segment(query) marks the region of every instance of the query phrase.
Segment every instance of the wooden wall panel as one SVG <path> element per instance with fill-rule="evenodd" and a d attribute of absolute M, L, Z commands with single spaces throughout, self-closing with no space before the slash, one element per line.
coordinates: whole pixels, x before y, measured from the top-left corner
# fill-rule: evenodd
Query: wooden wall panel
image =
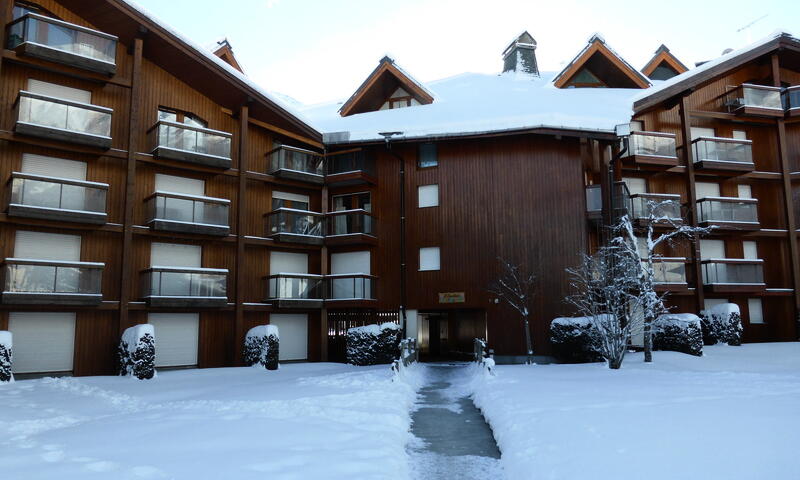
<path fill-rule="evenodd" d="M 199 348 L 198 355 L 198 366 L 202 368 L 232 366 L 234 361 L 234 324 L 232 312 L 205 311 L 200 314 Z"/>
<path fill-rule="evenodd" d="M 113 312 L 87 310 L 89 311 L 79 311 L 76 316 L 75 337 L 74 375 L 78 376 L 87 375 L 115 375 L 117 371 L 117 348 L 119 341 L 116 316 Z"/>

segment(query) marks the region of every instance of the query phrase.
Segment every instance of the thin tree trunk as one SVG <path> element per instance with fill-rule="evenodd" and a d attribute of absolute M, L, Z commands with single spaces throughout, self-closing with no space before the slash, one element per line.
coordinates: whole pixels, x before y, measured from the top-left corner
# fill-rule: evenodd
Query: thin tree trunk
<path fill-rule="evenodd" d="M 530 364 L 533 351 L 532 350 L 531 336 L 530 331 L 529 324 L 528 315 L 523 315 L 523 321 L 525 333 L 526 347 L 527 359 L 527 363 Z"/>
<path fill-rule="evenodd" d="M 644 326 L 643 330 L 644 340 L 644 359 L 645 363 L 652 362 L 652 344 L 651 325 L 652 323 L 650 318 L 644 318 Z"/>

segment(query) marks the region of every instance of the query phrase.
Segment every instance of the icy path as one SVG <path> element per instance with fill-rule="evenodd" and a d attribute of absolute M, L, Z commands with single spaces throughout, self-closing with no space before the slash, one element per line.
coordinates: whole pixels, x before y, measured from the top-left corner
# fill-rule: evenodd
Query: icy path
<path fill-rule="evenodd" d="M 499 460 L 500 454 L 490 428 L 467 394 L 466 385 L 470 377 L 464 364 L 458 365 L 426 365 L 426 384 L 420 391 L 420 398 L 412 415 L 412 432 L 415 438 L 408 450 L 413 478 L 429 480 L 448 479 L 471 480 L 500 479 L 505 478 Z"/>

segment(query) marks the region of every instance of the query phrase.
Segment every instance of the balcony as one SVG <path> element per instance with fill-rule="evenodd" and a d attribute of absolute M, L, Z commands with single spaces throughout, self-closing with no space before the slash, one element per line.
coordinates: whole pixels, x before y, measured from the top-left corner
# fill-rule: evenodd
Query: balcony
<path fill-rule="evenodd" d="M 33 13 L 29 13 L 9 24 L 8 48 L 14 50 L 19 54 L 38 58 L 79 68 L 103 74 L 112 75 L 116 73 L 116 53 L 117 37 L 81 26 Z"/>
<path fill-rule="evenodd" d="M 716 293 L 743 293 L 763 291 L 766 287 L 763 274 L 763 260 L 757 259 L 710 259 L 702 261 L 703 282 L 707 290 Z"/>
<path fill-rule="evenodd" d="M 781 87 L 775 87 L 750 84 L 742 84 L 725 95 L 724 104 L 728 111 L 737 115 L 768 117 L 784 117 L 784 112 L 781 100 Z"/>
<path fill-rule="evenodd" d="M 285 179 L 293 180 L 320 185 L 325 182 L 324 160 L 323 156 L 315 152 L 288 146 L 281 146 L 267 153 L 269 161 L 268 174 Z"/>
<path fill-rule="evenodd" d="M 658 257 L 653 259 L 653 280 L 657 291 L 680 291 L 687 290 L 688 286 L 686 272 L 687 259 L 680 257 Z"/>
<path fill-rule="evenodd" d="M 168 159 L 197 164 L 211 167 L 228 169 L 232 166 L 231 153 L 231 143 L 232 135 L 229 133 L 183 124 L 161 120 L 148 130 L 151 145 L 153 145 L 152 153 L 159 158 Z"/>
<path fill-rule="evenodd" d="M 624 162 L 631 164 L 664 167 L 672 167 L 677 166 L 679 162 L 676 151 L 676 142 L 674 134 L 657 132 L 632 132 L 628 138 L 628 150 L 621 159 Z"/>
<path fill-rule="evenodd" d="M 265 300 L 273 304 L 278 308 L 321 308 L 323 304 L 324 292 L 323 278 L 321 275 L 286 273 L 280 273 L 267 277 L 267 292 Z"/>
<path fill-rule="evenodd" d="M 680 195 L 672 194 L 648 194 L 634 194 L 630 195 L 630 205 L 631 216 L 633 221 L 644 226 L 648 223 L 651 216 L 656 220 L 655 224 L 663 224 L 678 223 L 682 221 Z"/>
<path fill-rule="evenodd" d="M 331 153 L 326 156 L 326 184 L 332 186 L 346 186 L 366 184 L 376 184 L 374 159 L 361 150 L 351 150 L 347 151 Z"/>
<path fill-rule="evenodd" d="M 4 287 L 2 295 L 2 303 L 7 304 L 66 305 L 99 305 L 102 301 L 101 287 L 104 264 L 100 263 L 6 258 L 4 264 Z"/>
<path fill-rule="evenodd" d="M 752 141 L 728 138 L 710 137 L 699 137 L 692 142 L 695 170 L 723 173 L 730 172 L 735 174 L 753 171 L 755 167 L 753 162 L 752 149 Z"/>
<path fill-rule="evenodd" d="M 585 188 L 586 212 L 588 219 L 597 221 L 602 219 L 603 206 L 602 189 L 601 185 L 587 185 Z"/>
<path fill-rule="evenodd" d="M 800 116 L 800 86 L 793 86 L 785 89 L 783 93 L 783 99 L 784 107 L 787 116 L 791 117 Z"/>
<path fill-rule="evenodd" d="M 20 91 L 14 106 L 17 110 L 16 117 L 15 131 L 20 134 L 90 146 L 106 149 L 110 148 L 112 140 L 110 136 L 112 115 L 113 110 L 109 108 L 62 99 L 25 91 Z"/>
<path fill-rule="evenodd" d="M 759 230 L 760 226 L 758 218 L 758 200 L 746 198 L 707 197 L 697 201 L 698 225 L 723 230 L 737 230 L 750 231 Z"/>
<path fill-rule="evenodd" d="M 142 273 L 142 285 L 145 299 L 150 306 L 159 307 L 181 307 L 185 308 L 200 307 L 221 307 L 226 306 L 228 300 L 226 291 L 228 270 L 224 269 L 154 266 Z"/>
<path fill-rule="evenodd" d="M 377 243 L 377 227 L 375 218 L 363 209 L 357 209 L 355 210 L 350 210 L 331 212 L 327 214 L 325 220 L 326 224 L 325 241 L 325 245 L 353 245 L 366 244 L 373 245 Z"/>
<path fill-rule="evenodd" d="M 52 177 L 16 172 L 12 172 L 9 182 L 10 186 L 10 199 L 8 207 L 8 215 L 21 217 L 93 224 L 105 224 L 107 219 L 106 206 L 107 184 Z"/>
<path fill-rule="evenodd" d="M 221 236 L 227 236 L 230 230 L 229 221 L 230 200 L 199 196 L 187 195 L 168 192 L 157 191 L 145 199 L 148 215 L 148 225 L 154 230 Z"/>
<path fill-rule="evenodd" d="M 310 245 L 323 245 L 323 219 L 322 214 L 315 212 L 294 209 L 282 207 L 277 209 L 272 212 L 265 215 L 267 227 L 267 237 L 279 242 L 286 243 L 292 243 Z"/>
<path fill-rule="evenodd" d="M 363 306 L 363 303 L 375 302 L 375 290 L 377 277 L 366 274 L 353 273 L 353 274 L 325 275 L 326 288 L 325 303 L 328 304 L 333 303 L 336 307 L 353 306 Z"/>

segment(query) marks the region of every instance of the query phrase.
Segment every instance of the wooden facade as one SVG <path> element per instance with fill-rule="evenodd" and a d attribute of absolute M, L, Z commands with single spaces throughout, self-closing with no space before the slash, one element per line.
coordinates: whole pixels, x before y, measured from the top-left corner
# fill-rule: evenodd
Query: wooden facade
<path fill-rule="evenodd" d="M 0 248 L 4 259 L 13 258 L 17 230 L 81 235 L 80 261 L 104 263 L 99 306 L 0 303 L 0 329 L 8 329 L 12 312 L 75 312 L 73 375 L 115 374 L 117 344 L 123 329 L 147 321 L 150 313 L 199 313 L 197 367 L 239 366 L 245 331 L 289 313 L 307 315 L 306 361 L 340 359 L 342 326 L 373 320 L 403 321 L 410 330 L 420 321 L 451 322 L 442 330 L 456 350 L 466 336 L 485 335 L 498 355 L 524 354 L 523 330 L 514 313 L 487 292 L 500 269 L 498 258 L 527 266 L 539 279 L 532 330 L 536 353 L 549 354 L 549 321 L 572 312 L 562 301 L 570 285 L 565 271 L 600 242 L 596 222 L 587 214 L 586 186 L 605 184 L 603 173 L 618 144 L 610 133 L 546 130 L 512 132 L 436 139 L 436 166 L 419 166 L 420 152 L 429 142 L 424 139 L 325 145 L 321 134 L 269 99 L 231 68 L 199 52 L 127 4 L 115 1 L 41 0 L 37 3 L 44 15 L 117 36 L 114 74 L 104 75 L 4 48 L 0 66 L 0 180 L 8 199 L 11 173 L 20 171 L 23 155 L 30 154 L 86 162 L 86 181 L 107 183 L 106 222 L 101 225 L 0 214 Z M 721 110 L 719 100 L 731 86 L 751 82 L 780 86 L 800 84 L 795 54 L 780 52 L 759 58 L 710 80 L 686 94 L 637 110 L 635 117 L 648 130 L 675 134 L 681 147 L 692 126 L 715 128 L 717 136 L 730 137 L 740 129 L 752 140 L 754 171 L 734 174 L 694 170 L 690 150 L 679 147 L 679 165 L 666 168 L 625 164 L 617 169 L 617 178 L 645 177 L 650 192 L 678 194 L 687 205 L 695 204 L 694 184 L 701 179 L 718 182 L 722 196 L 735 196 L 738 185 L 749 185 L 758 201 L 758 230 L 713 233 L 713 237 L 724 240 L 729 258 L 744 258 L 742 240 L 755 240 L 766 270 L 764 291 L 723 293 L 701 289 L 698 252 L 679 246 L 669 255 L 688 258 L 687 288 L 674 293 L 671 301 L 682 311 L 700 311 L 706 298 L 725 298 L 743 305 L 747 341 L 796 339 L 795 318 L 799 307 L 797 226 L 800 216 L 796 182 L 800 180 L 800 125 L 793 119 L 736 116 Z M 30 79 L 91 92 L 91 104 L 113 109 L 108 149 L 78 144 L 67 139 L 35 137 L 17 132 L 15 101 Z M 225 269 L 227 303 L 214 307 L 150 305 L 141 277 L 150 266 L 153 243 L 202 246 L 201 269 Z M 227 235 L 151 229 L 149 199 L 155 193 L 158 174 L 205 182 L 203 196 L 227 202 Z M 229 169 L 187 158 L 170 158 L 157 152 L 151 129 L 158 123 L 160 108 L 204 121 L 204 129 L 229 135 Z M 270 259 L 276 252 L 307 254 L 306 276 L 324 275 L 319 305 L 303 307 L 303 298 L 283 306 L 269 297 Z M 265 216 L 275 209 L 274 198 L 307 199 L 300 215 L 324 218 L 319 243 L 296 241 L 295 231 L 273 236 Z M 296 147 L 298 161 L 325 160 L 325 180 L 311 181 L 274 174 L 273 153 L 284 146 Z M 345 254 L 369 252 L 369 271 L 351 284 L 367 293 L 335 296 L 336 264 Z M 388 89 L 365 85 L 359 92 L 390 94 L 406 75 L 386 61 L 378 73 L 392 78 Z M 418 208 L 418 187 L 438 185 L 437 207 Z M 420 269 L 420 248 L 439 247 L 439 269 Z M 766 323 L 748 324 L 747 299 L 761 298 Z M 421 86 L 404 86 L 424 104 L 434 101 Z M 368 195 L 369 213 L 341 195 Z M 367 213 L 376 220 L 369 231 L 340 232 L 335 228 L 363 228 Z M 12 20 L 12 2 L 3 2 L 0 20 L 7 26 Z M 359 221 L 341 222 L 328 214 L 348 215 L 352 208 Z M 353 168 L 332 169 L 341 158 L 352 159 Z M 369 98 L 369 108 L 378 108 L 385 98 Z M 591 54 L 608 50 L 598 39 Z M 647 85 L 637 72 L 630 81 Z"/>

